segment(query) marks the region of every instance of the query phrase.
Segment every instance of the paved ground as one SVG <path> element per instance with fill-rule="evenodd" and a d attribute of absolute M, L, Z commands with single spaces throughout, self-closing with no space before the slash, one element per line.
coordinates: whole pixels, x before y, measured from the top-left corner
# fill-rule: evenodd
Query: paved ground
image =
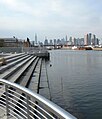
<path fill-rule="evenodd" d="M 7 112 L 2 109 L 0 109 L 0 119 L 7 119 L 6 113 Z"/>
<path fill-rule="evenodd" d="M 7 116 L 9 117 L 7 118 L 6 110 L 5 112 L 3 109 L 0 109 L 0 119 L 11 119 L 15 119 L 15 118 L 11 116 Z"/>

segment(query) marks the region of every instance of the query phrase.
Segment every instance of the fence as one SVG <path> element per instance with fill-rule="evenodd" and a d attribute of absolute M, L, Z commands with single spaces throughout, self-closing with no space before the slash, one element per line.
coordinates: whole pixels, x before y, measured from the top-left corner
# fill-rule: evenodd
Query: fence
<path fill-rule="evenodd" d="M 30 91 L 30 90 L 19 85 L 14 83 L 12 83 L 6 80 L 0 79 L 0 108 L 5 109 L 8 116 L 12 115 L 14 118 L 21 119 L 53 119 L 77 119 L 69 113 L 64 110 L 52 102 L 38 94 L 37 94 L 34 92 Z"/>

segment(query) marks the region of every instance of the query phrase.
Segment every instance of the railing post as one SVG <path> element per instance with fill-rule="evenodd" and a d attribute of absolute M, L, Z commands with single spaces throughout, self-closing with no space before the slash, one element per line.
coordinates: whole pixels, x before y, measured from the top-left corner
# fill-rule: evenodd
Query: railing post
<path fill-rule="evenodd" d="M 5 83 L 5 87 L 6 97 L 6 109 L 7 119 L 8 119 L 9 112 L 9 108 L 8 105 L 9 107 L 8 102 L 8 87 Z"/>
<path fill-rule="evenodd" d="M 29 112 L 30 109 L 30 105 L 29 107 L 30 104 L 29 99 L 30 101 L 30 97 L 27 95 L 26 94 L 26 98 L 27 110 L 27 119 L 30 119 L 30 110 Z"/>

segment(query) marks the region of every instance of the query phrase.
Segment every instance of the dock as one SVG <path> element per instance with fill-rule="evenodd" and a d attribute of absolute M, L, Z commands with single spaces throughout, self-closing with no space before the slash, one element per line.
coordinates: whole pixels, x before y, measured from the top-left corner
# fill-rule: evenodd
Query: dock
<path fill-rule="evenodd" d="M 1 58 L 5 59 L 6 63 L 7 64 L 4 64 L 0 65 L 0 79 L 4 79 L 9 81 L 13 83 L 16 83 L 33 91 L 37 93 L 39 93 L 49 99 L 50 99 L 48 84 L 45 65 L 46 59 L 49 60 L 49 56 L 50 56 L 48 52 L 40 51 L 35 53 L 28 52 L 30 53 L 24 53 L 8 54 L 1 54 Z M 0 111 L 0 116 L 2 116 L 2 119 L 6 119 L 6 117 L 7 117 L 5 113 L 1 108 Z M 14 119 L 13 118 L 12 116 L 8 118 L 10 118 L 10 119 Z M 45 92 L 46 90 L 47 88 L 47 92 Z M 47 96 L 44 95 L 47 94 Z"/>

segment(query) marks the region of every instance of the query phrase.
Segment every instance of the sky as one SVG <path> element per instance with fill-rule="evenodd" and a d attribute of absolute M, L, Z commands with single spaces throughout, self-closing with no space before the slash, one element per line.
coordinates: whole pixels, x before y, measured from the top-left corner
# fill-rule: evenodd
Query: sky
<path fill-rule="evenodd" d="M 52 39 L 56 38 L 56 39 L 65 37 L 67 34 L 68 38 L 72 36 L 77 38 L 84 37 L 85 34 L 90 32 L 94 34 L 99 38 L 102 38 L 102 0 L 0 0 L 0 37 L 12 37 L 14 36 L 18 38 L 25 39 L 29 36 L 30 40 L 34 40 L 35 36 L 35 32 L 37 35 L 37 37 L 39 41 L 44 41 L 45 37 L 49 38 L 47 39 Z"/>

